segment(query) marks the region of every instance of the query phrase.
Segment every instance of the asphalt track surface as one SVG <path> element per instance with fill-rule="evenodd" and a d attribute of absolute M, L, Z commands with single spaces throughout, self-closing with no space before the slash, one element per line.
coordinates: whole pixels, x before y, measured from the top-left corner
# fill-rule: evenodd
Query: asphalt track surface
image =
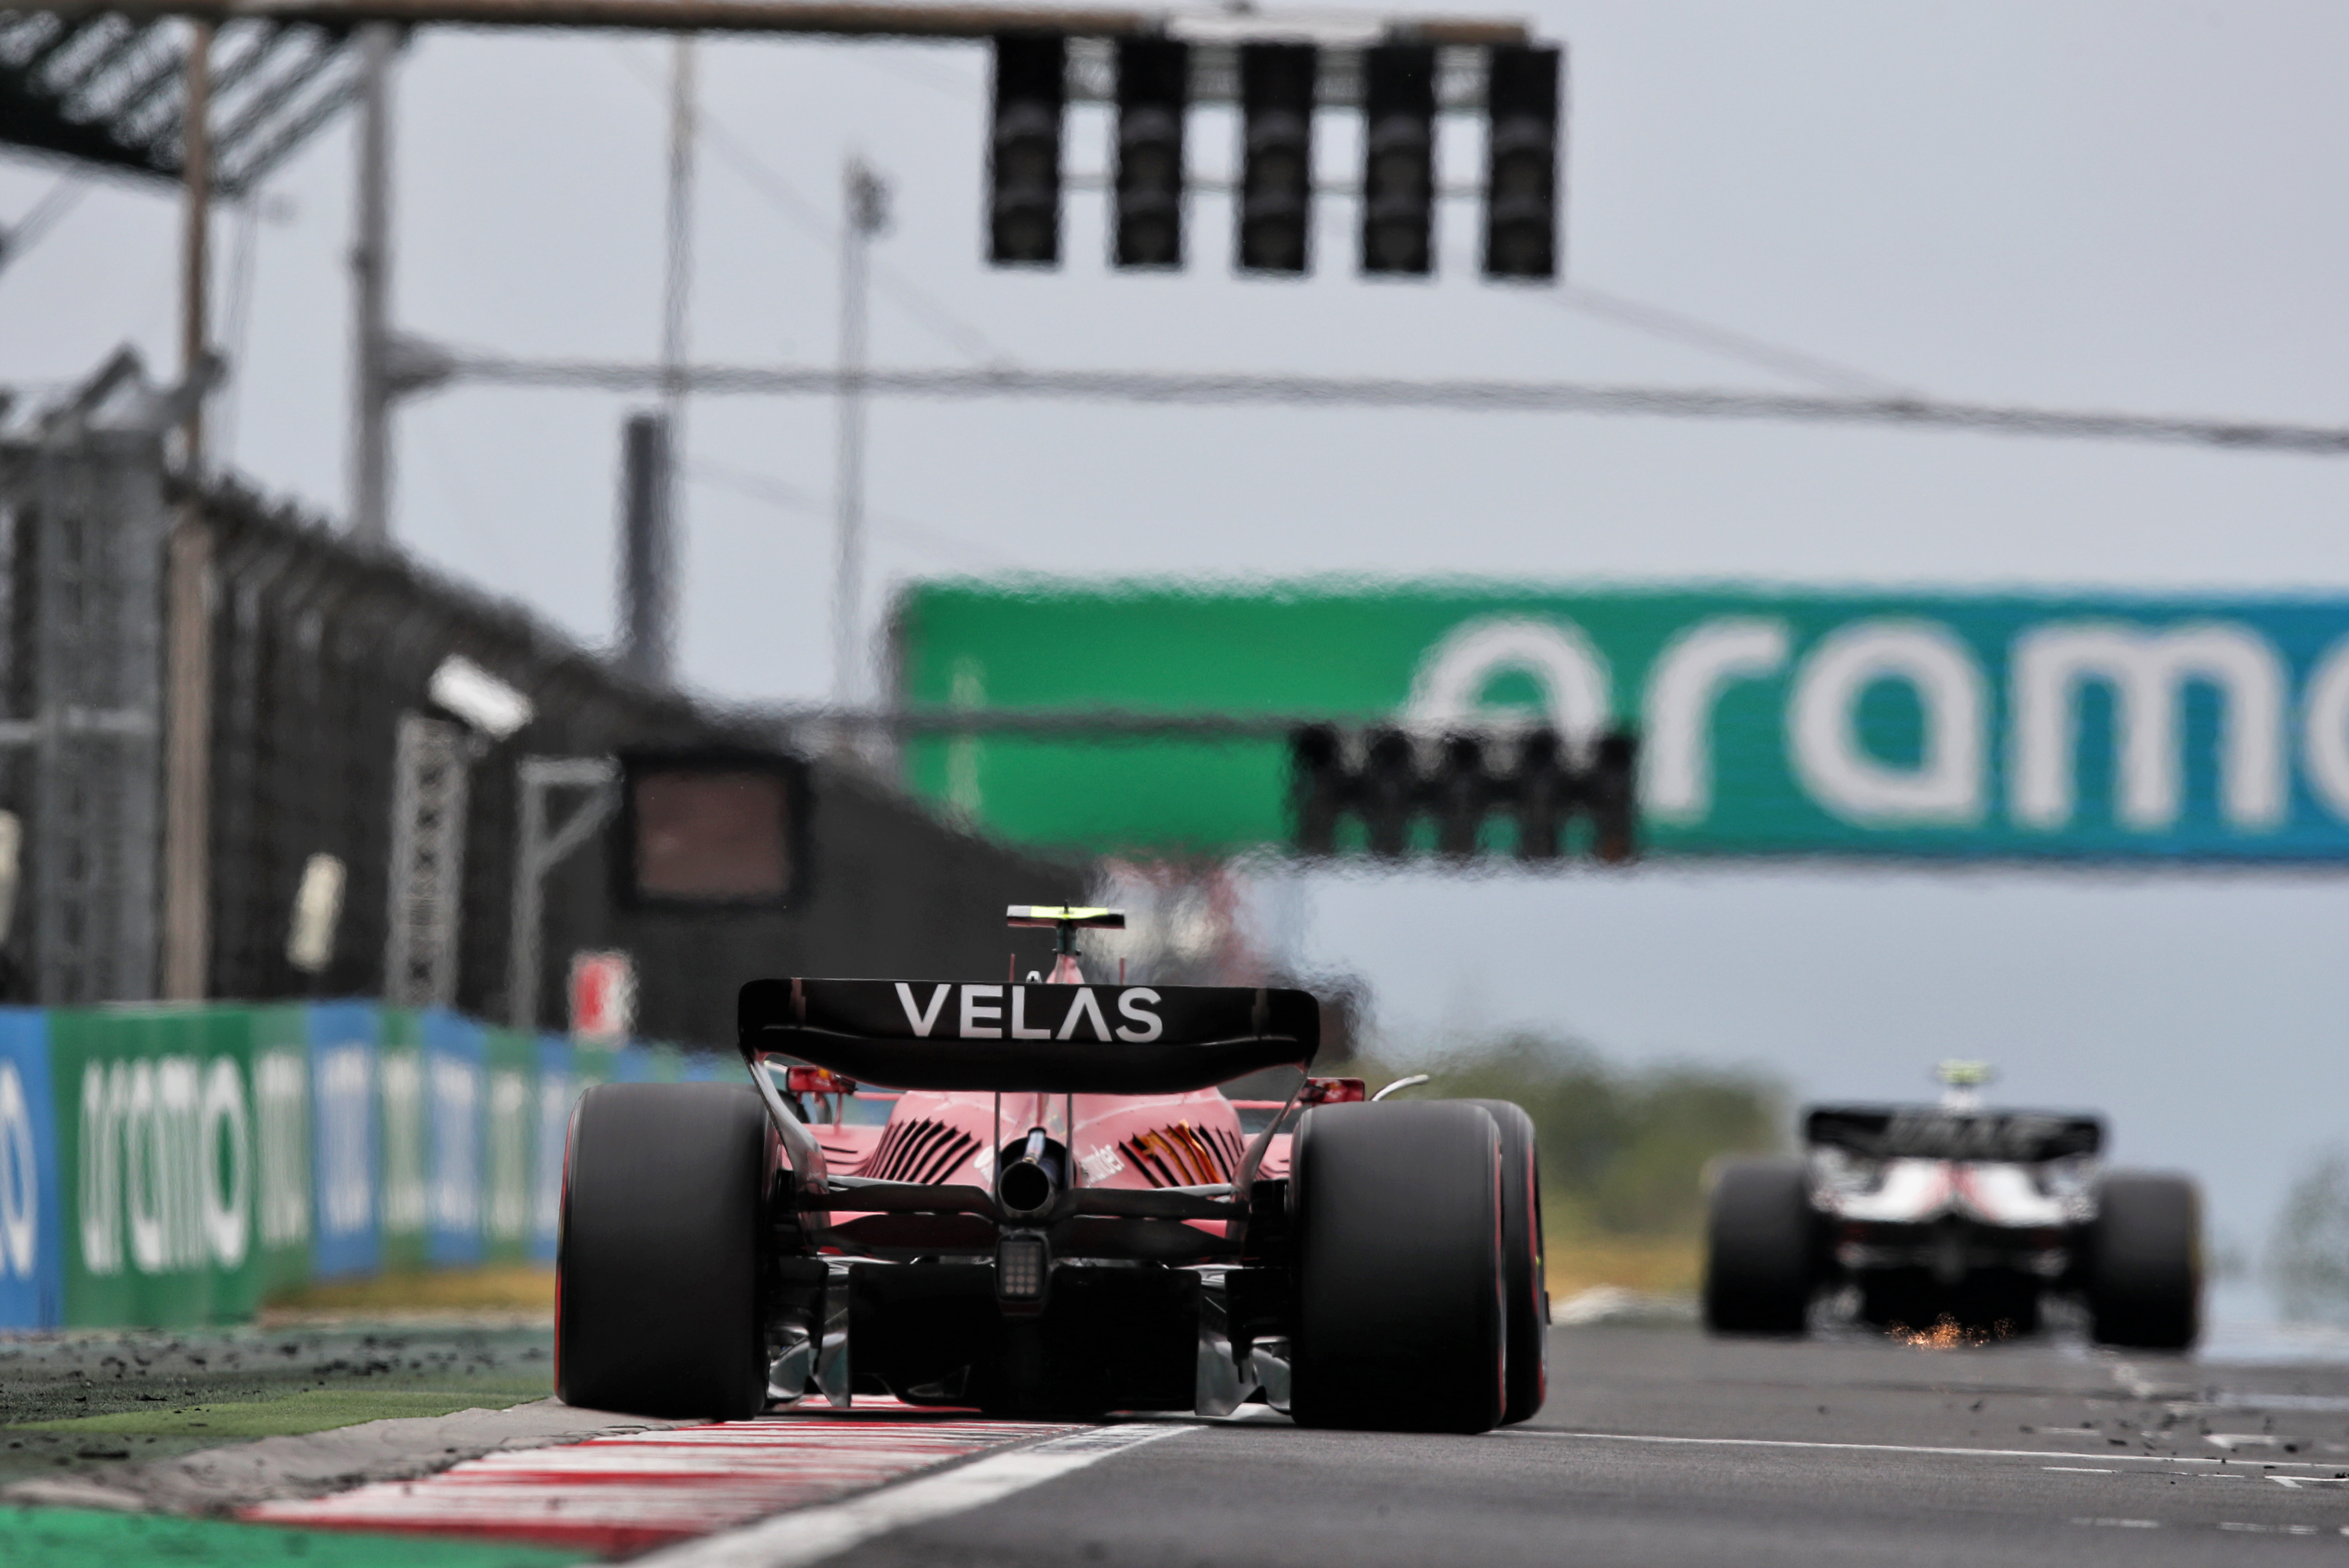
<path fill-rule="evenodd" d="M 1527 1426 L 1475 1438 L 1307 1431 L 1268 1413 L 1224 1422 L 1146 1417 L 1092 1429 L 1041 1428 L 982 1443 L 639 1558 L 647 1568 L 789 1568 L 814 1561 L 856 1568 L 1080 1564 L 1165 1565 L 1613 1564 L 2260 1563 L 2349 1555 L 2349 1366 L 2236 1365 L 2101 1353 L 2059 1341 L 1971 1347 L 1909 1345 L 1856 1332 L 1804 1343 L 1712 1341 L 1685 1327 L 1602 1325 L 1554 1331 L 1549 1406 Z M 909 1432 L 942 1417 L 885 1411 L 843 1413 L 843 1436 L 901 1421 Z M 471 1344 L 464 1352 L 520 1368 L 529 1345 Z M 802 1443 L 825 1444 L 831 1417 L 788 1420 Z M 306 1561 L 333 1568 L 345 1554 L 316 1535 Z M 703 1440 L 683 1431 L 617 1441 Z M 414 1562 L 438 1560 L 418 1541 Z"/>
<path fill-rule="evenodd" d="M 2220 1366 L 2044 1345 L 1925 1349 L 1856 1334 L 1830 1343 L 1710 1342 L 1691 1330 L 1622 1326 L 1555 1331 L 1548 1407 L 1528 1425 L 1475 1438 L 1308 1432 L 1272 1419 L 1219 1424 L 1134 1449 L 988 1506 L 894 1532 L 833 1560 L 846 1568 L 999 1564 L 1274 1565 L 1578 1564 L 2191 1563 L 2349 1556 L 2349 1367 Z"/>

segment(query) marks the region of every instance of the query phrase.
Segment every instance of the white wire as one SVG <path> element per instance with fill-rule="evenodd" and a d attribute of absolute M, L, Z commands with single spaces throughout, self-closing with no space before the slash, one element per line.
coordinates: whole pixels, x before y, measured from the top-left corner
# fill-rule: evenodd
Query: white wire
<path fill-rule="evenodd" d="M 1911 389 L 1867 372 L 1674 311 L 1584 285 L 1568 283 L 1542 296 L 1558 306 L 1604 319 L 1661 339 L 1672 341 L 1832 390 L 1862 398 L 1914 398 L 1920 395 Z"/>

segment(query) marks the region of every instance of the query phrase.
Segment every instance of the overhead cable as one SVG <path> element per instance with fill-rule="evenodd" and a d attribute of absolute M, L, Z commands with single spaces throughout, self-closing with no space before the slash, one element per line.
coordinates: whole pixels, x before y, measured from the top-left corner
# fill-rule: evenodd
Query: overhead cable
<path fill-rule="evenodd" d="M 1002 366 L 964 369 L 872 369 L 852 373 L 832 367 L 701 366 L 686 368 L 684 383 L 698 394 L 833 396 L 847 389 L 877 395 L 963 400 L 1014 398 L 1197 406 L 1283 406 L 1420 409 L 1470 412 L 1565 412 L 1676 418 L 1865 424 L 2077 439 L 2137 441 L 2318 455 L 2349 455 L 2349 427 L 2185 416 L 1973 404 L 1897 395 L 1838 397 L 1706 389 L 1465 379 L 1364 378 L 1263 373 L 1027 369 Z M 658 385 L 659 368 L 626 362 L 533 360 L 462 354 L 449 361 L 453 378 L 482 384 L 632 390 Z"/>
<path fill-rule="evenodd" d="M 1578 284 L 1565 284 L 1545 296 L 1559 306 L 1605 319 L 1663 340 L 1671 341 L 1851 396 L 1876 398 L 1917 396 L 1913 389 L 1857 369 L 1644 302 Z"/>
<path fill-rule="evenodd" d="M 839 225 L 752 149 L 752 144 L 704 103 L 698 112 L 698 135 L 715 155 L 805 234 L 830 247 L 839 244 Z M 1011 358 L 984 335 L 887 263 L 874 257 L 867 262 L 874 281 L 896 304 L 936 337 L 966 357 L 981 363 L 1009 363 Z M 633 53 L 624 46 L 615 51 L 624 65 L 648 90 L 664 91 Z"/>

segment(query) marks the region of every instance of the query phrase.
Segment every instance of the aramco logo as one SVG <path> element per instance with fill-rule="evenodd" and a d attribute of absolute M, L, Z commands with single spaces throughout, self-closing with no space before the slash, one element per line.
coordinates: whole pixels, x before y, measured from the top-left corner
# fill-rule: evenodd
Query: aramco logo
<path fill-rule="evenodd" d="M 116 1275 L 128 1263 L 141 1274 L 177 1273 L 211 1266 L 232 1270 L 243 1264 L 250 1246 L 255 1168 L 252 1123 L 243 1075 L 233 1057 L 163 1056 L 88 1063 L 80 1085 L 78 1235 L 83 1265 L 93 1275 Z"/>
<path fill-rule="evenodd" d="M 2286 659 L 2259 628 L 2221 618 L 2184 618 L 2152 625 L 2116 618 L 2053 618 L 2027 625 L 1990 659 L 1946 624 L 1925 616 L 1871 616 L 1844 622 L 1799 650 L 1788 620 L 1762 613 L 1703 618 L 1672 634 L 1648 666 L 1640 701 L 1643 808 L 1659 823 L 1702 825 L 1715 810 L 1717 712 L 1724 698 L 1741 684 L 1771 681 L 1782 691 L 1782 742 L 1786 767 L 1806 797 L 1828 815 L 1859 827 L 1969 828 L 2000 815 L 2020 835 L 2053 835 L 2073 826 L 2080 813 L 2078 767 L 2085 693 L 2100 690 L 2113 713 L 2113 820 L 2125 832 L 2152 836 L 2176 828 L 2185 808 L 2187 691 L 2205 688 L 2217 699 L 2217 814 L 2230 833 L 2252 836 L 2282 829 L 2292 811 L 2294 755 L 2309 795 L 2332 817 L 2349 823 L 2349 637 L 2332 643 L 2312 664 L 2296 694 Z M 1573 736 L 1595 733 L 1613 713 L 1614 674 L 1592 638 L 1564 618 L 1491 616 L 1460 623 L 1422 659 L 1405 714 L 1423 730 L 1547 722 Z M 1887 684 L 1905 690 L 1920 730 L 1913 756 L 1888 757 L 1870 746 L 1860 722 L 1863 699 Z M 1531 685 L 1537 701 L 1513 710 L 1488 705 L 1484 693 L 1506 676 Z"/>

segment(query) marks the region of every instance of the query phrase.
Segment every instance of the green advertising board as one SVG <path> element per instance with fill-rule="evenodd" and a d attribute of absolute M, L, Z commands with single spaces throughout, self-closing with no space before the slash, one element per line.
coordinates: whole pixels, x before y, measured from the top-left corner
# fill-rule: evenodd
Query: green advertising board
<path fill-rule="evenodd" d="M 446 1010 L 408 1010 L 346 1001 L 277 1004 L 0 1009 L 0 1332 L 73 1326 L 174 1326 L 248 1320 L 266 1301 L 315 1282 L 431 1269 L 552 1264 L 558 1251 L 564 1147 L 577 1095 L 602 1081 L 667 1083 L 739 1075 L 740 1062 L 655 1044 L 595 1044 L 490 1027 Z"/>
<path fill-rule="evenodd" d="M 309 1277 L 310 1210 L 306 1063 L 298 1012 L 294 1009 L 129 1008 L 55 1012 L 49 1024 L 50 1079 L 58 1102 L 59 1164 L 74 1199 L 64 1217 L 66 1320 L 71 1324 L 225 1322 L 248 1318 L 272 1289 Z"/>
<path fill-rule="evenodd" d="M 1339 581 L 1230 587 L 1020 580 L 926 583 L 900 598 L 895 629 L 899 701 L 909 711 L 1123 712 L 1397 722 L 1425 734 L 1547 723 L 1578 736 L 1619 722 L 1640 732 L 1643 847 L 1657 855 L 2292 861 L 2349 859 L 2349 600 L 2338 598 L 1844 592 L 1752 587 L 1560 588 L 1444 583 L 1372 588 Z M 1288 836 L 1287 749 L 1278 738 L 1093 741 L 978 732 L 908 742 L 907 782 L 949 812 L 1016 840 L 1084 851 L 1227 854 L 1281 845 Z"/>

